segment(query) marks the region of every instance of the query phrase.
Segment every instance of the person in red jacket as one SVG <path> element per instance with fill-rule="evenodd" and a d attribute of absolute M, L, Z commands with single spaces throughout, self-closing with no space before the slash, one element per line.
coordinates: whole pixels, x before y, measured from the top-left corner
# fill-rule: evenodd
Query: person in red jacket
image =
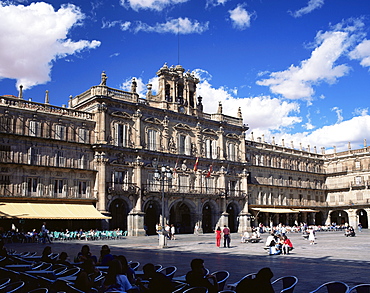
<path fill-rule="evenodd" d="M 293 248 L 293 245 L 289 238 L 287 236 L 283 236 L 283 243 L 282 248 L 283 254 L 289 254 L 289 250 L 290 252 Z"/>

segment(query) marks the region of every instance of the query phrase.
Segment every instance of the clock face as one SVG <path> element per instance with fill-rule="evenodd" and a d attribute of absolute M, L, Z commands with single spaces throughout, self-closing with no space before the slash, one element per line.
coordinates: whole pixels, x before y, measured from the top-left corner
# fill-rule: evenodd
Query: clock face
<path fill-rule="evenodd" d="M 179 107 L 179 112 L 182 113 L 186 112 L 185 111 L 185 108 L 182 106 Z"/>

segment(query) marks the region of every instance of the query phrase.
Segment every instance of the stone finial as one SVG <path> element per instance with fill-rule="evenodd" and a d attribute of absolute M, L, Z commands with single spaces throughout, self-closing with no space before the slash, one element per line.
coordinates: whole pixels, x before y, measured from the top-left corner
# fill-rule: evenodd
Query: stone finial
<path fill-rule="evenodd" d="M 242 117 L 241 107 L 239 107 L 238 110 L 237 117 L 241 119 Z"/>
<path fill-rule="evenodd" d="M 368 140 L 364 139 L 364 148 L 368 147 L 367 146 L 367 141 Z"/>
<path fill-rule="evenodd" d="M 100 85 L 102 86 L 106 86 L 106 82 L 108 77 L 107 76 L 104 70 L 101 75 L 101 81 Z"/>
<path fill-rule="evenodd" d="M 314 153 L 317 153 L 317 148 L 318 147 L 314 146 Z"/>
<path fill-rule="evenodd" d="M 336 147 L 337 146 L 333 146 L 333 152 L 336 153 L 337 152 Z"/>
<path fill-rule="evenodd" d="M 137 85 L 136 79 L 134 78 L 132 78 L 131 87 L 131 91 L 132 93 L 136 93 Z"/>
<path fill-rule="evenodd" d="M 275 145 L 275 137 L 273 135 L 272 140 L 272 145 Z"/>
<path fill-rule="evenodd" d="M 265 137 L 263 133 L 262 136 L 262 143 L 265 143 Z"/>
<path fill-rule="evenodd" d="M 19 88 L 19 92 L 18 97 L 19 99 L 23 99 L 23 85 L 20 85 Z"/>
<path fill-rule="evenodd" d="M 286 140 L 282 139 L 282 146 L 285 147 L 285 141 Z"/>
<path fill-rule="evenodd" d="M 322 154 L 325 155 L 325 147 L 322 147 L 321 150 Z"/>
<path fill-rule="evenodd" d="M 72 108 L 72 102 L 73 96 L 71 95 L 69 96 L 68 107 L 71 108 Z"/>
<path fill-rule="evenodd" d="M 49 92 L 47 89 L 45 92 L 45 102 L 43 103 L 48 104 L 49 104 Z"/>
<path fill-rule="evenodd" d="M 299 146 L 299 150 L 302 151 L 303 150 L 302 147 L 302 143 L 300 143 Z M 293 147 L 292 146 L 292 148 L 293 148 Z"/>
<path fill-rule="evenodd" d="M 351 150 L 351 144 L 352 143 L 348 142 L 348 150 Z"/>
<path fill-rule="evenodd" d="M 149 98 L 152 96 L 152 84 L 147 84 L 147 90 L 146 97 Z"/>
<path fill-rule="evenodd" d="M 308 145 L 307 148 L 307 152 L 311 152 L 310 149 L 310 145 Z"/>
<path fill-rule="evenodd" d="M 294 145 L 292 140 L 291 143 L 291 148 L 294 149 Z"/>
<path fill-rule="evenodd" d="M 222 105 L 221 101 L 219 101 L 218 110 L 217 109 L 217 114 L 222 114 Z"/>
<path fill-rule="evenodd" d="M 255 133 L 251 132 L 251 141 L 254 141 L 254 134 Z"/>

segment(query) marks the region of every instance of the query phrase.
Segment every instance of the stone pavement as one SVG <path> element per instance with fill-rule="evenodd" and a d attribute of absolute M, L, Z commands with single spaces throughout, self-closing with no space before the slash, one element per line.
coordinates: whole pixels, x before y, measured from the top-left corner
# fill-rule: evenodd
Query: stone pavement
<path fill-rule="evenodd" d="M 93 254 L 99 257 L 100 247 L 104 244 L 110 245 L 112 254 L 123 254 L 130 260 L 138 261 L 142 265 L 149 262 L 166 266 L 175 265 L 178 269 L 175 276 L 184 275 L 190 268 L 190 261 L 194 258 L 201 258 L 205 260 L 205 266 L 212 272 L 219 270 L 226 270 L 230 272 L 230 277 L 227 283 L 234 283 L 248 273 L 256 272 L 263 267 L 270 267 L 274 274 L 274 279 L 283 276 L 293 275 L 298 277 L 299 281 L 294 292 L 309 292 L 325 282 L 337 280 L 347 283 L 350 287 L 363 283 L 370 283 L 370 265 L 369 248 L 370 230 L 364 229 L 362 233 L 357 232 L 356 237 L 345 237 L 342 232 L 316 232 L 316 245 L 311 245 L 298 233 L 287 234 L 294 244 L 294 250 L 288 255 L 269 256 L 263 248 L 267 233 L 263 234 L 261 243 L 240 243 L 240 234 L 232 234 L 231 248 L 216 248 L 214 234 L 195 235 L 185 234 L 176 235 L 176 240 L 168 241 L 168 248 L 158 249 L 158 239 L 157 235 L 144 237 L 126 237 L 120 240 L 72 241 L 59 241 L 52 244 L 52 251 L 59 253 L 66 250 L 72 261 L 84 244 L 88 244 Z M 37 243 L 8 243 L 5 247 L 14 249 L 18 252 L 31 251 L 41 253 L 45 245 Z"/>

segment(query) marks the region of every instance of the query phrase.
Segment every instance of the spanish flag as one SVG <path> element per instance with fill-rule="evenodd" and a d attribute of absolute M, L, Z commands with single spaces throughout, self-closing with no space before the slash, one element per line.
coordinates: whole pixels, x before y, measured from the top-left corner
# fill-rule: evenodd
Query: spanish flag
<path fill-rule="evenodd" d="M 197 156 L 196 161 L 194 165 L 193 170 L 194 172 L 198 170 L 198 165 L 199 161 Z"/>
<path fill-rule="evenodd" d="M 207 178 L 211 177 L 212 169 L 213 168 L 212 165 L 212 163 L 209 167 L 208 174 L 207 172 L 206 178 Z"/>

